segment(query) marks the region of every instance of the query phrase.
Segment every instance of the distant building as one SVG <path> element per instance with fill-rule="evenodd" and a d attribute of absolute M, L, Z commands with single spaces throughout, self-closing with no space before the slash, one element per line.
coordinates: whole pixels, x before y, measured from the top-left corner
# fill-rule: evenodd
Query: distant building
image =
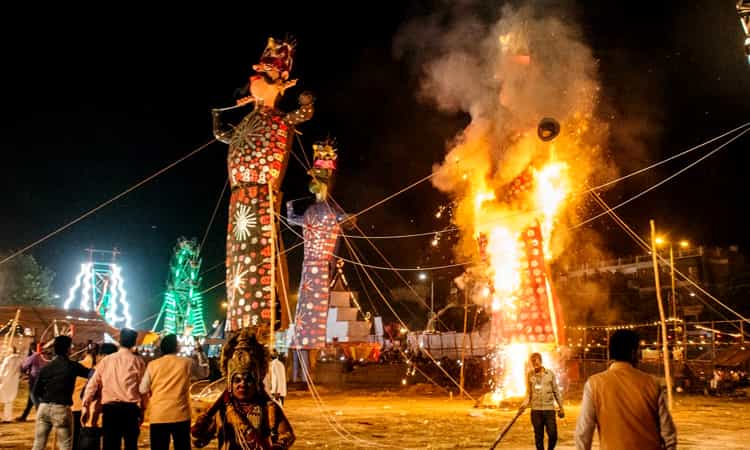
<path fill-rule="evenodd" d="M 654 317 L 657 312 L 653 266 L 651 254 L 592 261 L 578 266 L 558 267 L 553 271 L 554 285 L 566 308 L 568 323 L 628 321 L 647 320 Z M 744 305 L 747 295 L 750 291 L 750 274 L 747 270 L 744 259 L 737 246 L 725 248 L 700 246 L 686 249 L 674 248 L 674 264 L 676 269 L 713 295 L 729 303 Z M 694 320 L 709 318 L 711 312 L 706 303 L 716 308 L 715 304 L 676 272 L 675 279 L 676 304 L 671 304 L 671 279 L 669 261 L 669 250 L 661 249 L 659 254 L 668 262 L 660 264 L 660 279 L 663 299 L 668 317 L 674 314 Z"/>

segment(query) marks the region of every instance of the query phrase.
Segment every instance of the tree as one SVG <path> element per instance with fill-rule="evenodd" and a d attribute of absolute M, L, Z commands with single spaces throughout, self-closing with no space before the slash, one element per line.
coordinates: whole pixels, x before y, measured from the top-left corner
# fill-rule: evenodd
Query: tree
<path fill-rule="evenodd" d="M 32 255 L 20 255 L 0 266 L 0 305 L 47 306 L 55 305 L 55 300 L 52 291 L 52 285 L 55 275 L 53 271 L 40 265 Z"/>

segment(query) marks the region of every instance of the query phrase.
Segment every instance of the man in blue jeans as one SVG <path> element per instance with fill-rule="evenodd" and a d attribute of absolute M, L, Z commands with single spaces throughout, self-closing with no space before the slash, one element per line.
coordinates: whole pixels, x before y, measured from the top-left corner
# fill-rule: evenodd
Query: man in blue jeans
<path fill-rule="evenodd" d="M 527 376 L 527 388 L 528 396 L 522 407 L 531 407 L 531 420 L 534 430 L 536 450 L 544 450 L 544 432 L 546 427 L 548 442 L 548 450 L 554 450 L 557 440 L 557 431 L 555 413 L 555 401 L 559 407 L 558 416 L 563 419 L 564 413 L 561 395 L 558 388 L 554 372 L 543 367 L 541 354 L 534 353 L 529 357 L 532 369 Z"/>
<path fill-rule="evenodd" d="M 76 377 L 88 378 L 89 370 L 80 364 L 68 359 L 72 340 L 67 336 L 57 336 L 54 341 L 55 358 L 41 370 L 33 389 L 33 395 L 39 402 L 36 419 L 35 437 L 32 450 L 44 450 L 52 427 L 56 427 L 58 449 L 63 450 L 70 450 L 72 446 L 72 396 Z"/>

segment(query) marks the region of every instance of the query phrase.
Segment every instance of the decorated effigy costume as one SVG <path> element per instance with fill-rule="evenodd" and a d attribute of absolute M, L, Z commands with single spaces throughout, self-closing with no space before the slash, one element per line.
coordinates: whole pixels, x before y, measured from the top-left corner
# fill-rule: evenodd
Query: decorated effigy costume
<path fill-rule="evenodd" d="M 288 114 L 276 109 L 276 103 L 286 89 L 296 84 L 296 80 L 287 81 L 292 66 L 293 44 L 270 39 L 258 65 L 252 66 L 257 73 L 249 78 L 249 96 L 239 99 L 237 104 L 253 103 L 253 110 L 243 118 L 237 126 L 225 126 L 221 119 L 222 110 L 214 110 L 214 133 L 217 139 L 229 145 L 227 164 L 231 192 L 226 247 L 227 331 L 234 331 L 249 327 L 258 328 L 270 324 L 270 305 L 273 274 L 272 263 L 273 215 L 279 213 L 271 202 L 272 198 L 277 199 L 294 137 L 296 125 L 310 119 L 313 113 L 313 99 L 311 94 L 305 92 L 299 96 L 300 108 Z"/>

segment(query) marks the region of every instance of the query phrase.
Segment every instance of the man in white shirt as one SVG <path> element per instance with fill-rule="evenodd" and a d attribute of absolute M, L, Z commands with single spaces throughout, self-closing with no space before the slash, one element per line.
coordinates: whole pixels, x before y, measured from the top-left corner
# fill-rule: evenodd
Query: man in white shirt
<path fill-rule="evenodd" d="M 269 370 L 264 380 L 264 384 L 269 395 L 276 401 L 282 405 L 287 394 L 286 372 L 286 368 L 283 362 L 280 361 L 278 352 L 274 349 L 271 354 L 272 358 L 269 364 Z"/>

